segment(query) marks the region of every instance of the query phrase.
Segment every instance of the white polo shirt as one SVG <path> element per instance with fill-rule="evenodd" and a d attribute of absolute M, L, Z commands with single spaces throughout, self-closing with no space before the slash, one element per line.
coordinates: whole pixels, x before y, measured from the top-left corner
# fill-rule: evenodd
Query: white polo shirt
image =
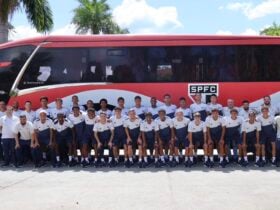
<path fill-rule="evenodd" d="M 280 139 L 280 116 L 276 116 L 275 118 L 277 133 L 277 139 Z"/>
<path fill-rule="evenodd" d="M 32 111 L 28 112 L 25 110 L 23 111 L 22 112 L 23 115 L 24 113 L 28 121 L 32 122 L 33 123 L 36 118 L 36 113 L 35 112 L 31 110 Z"/>
<path fill-rule="evenodd" d="M 251 124 L 249 121 L 250 120 L 246 120 L 242 125 L 242 127 L 241 131 L 247 133 L 248 133 L 258 130 L 256 131 L 261 131 L 261 123 L 257 121 L 255 121 L 255 122 Z"/>
<path fill-rule="evenodd" d="M 12 117 L 7 117 L 6 115 L 0 118 L 0 127 L 2 127 L 2 139 L 9 138 L 14 138 L 14 128 L 17 122 L 19 122 L 19 118 L 13 115 Z"/>
<path fill-rule="evenodd" d="M 14 128 L 14 133 L 17 134 L 19 133 L 20 135 L 20 139 L 23 140 L 31 140 L 32 136 L 33 132 L 34 134 L 34 129 L 32 123 L 29 121 L 27 121 L 25 125 L 23 125 L 19 122 L 17 122 Z"/>

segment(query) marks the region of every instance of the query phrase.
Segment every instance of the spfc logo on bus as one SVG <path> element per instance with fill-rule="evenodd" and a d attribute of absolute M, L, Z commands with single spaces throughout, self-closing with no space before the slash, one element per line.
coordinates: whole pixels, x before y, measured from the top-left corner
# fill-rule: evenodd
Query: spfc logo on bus
<path fill-rule="evenodd" d="M 210 97 L 213 93 L 214 94 L 218 96 L 219 96 L 219 85 L 216 83 L 209 83 L 211 84 L 203 83 L 190 83 L 192 84 L 188 84 L 188 95 L 191 100 L 194 101 L 194 96 L 196 93 L 200 93 L 202 96 L 202 101 L 206 103 L 207 103 L 210 101 Z"/>

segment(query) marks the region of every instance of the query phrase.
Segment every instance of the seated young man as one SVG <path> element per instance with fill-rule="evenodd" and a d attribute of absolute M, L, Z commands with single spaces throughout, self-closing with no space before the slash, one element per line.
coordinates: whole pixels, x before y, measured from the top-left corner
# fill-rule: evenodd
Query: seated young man
<path fill-rule="evenodd" d="M 55 151 L 53 139 L 53 130 L 54 126 L 53 121 L 48 118 L 47 117 L 47 113 L 45 110 L 41 110 L 39 114 L 39 119 L 35 121 L 33 126 L 34 128 L 36 141 L 39 143 L 39 150 L 42 155 L 41 155 L 39 160 L 38 161 L 44 166 L 47 161 L 47 157 L 50 156 L 52 165 L 56 164 L 55 163 Z"/>
<path fill-rule="evenodd" d="M 116 166 L 119 162 L 119 150 L 120 148 L 124 148 L 124 153 L 125 163 L 128 159 L 128 154 L 126 141 L 127 137 L 125 131 L 124 125 L 125 119 L 126 118 L 124 114 L 123 116 L 122 110 L 120 107 L 116 107 L 113 112 L 114 114 L 110 119 L 110 120 L 114 127 L 113 149 L 113 153 L 114 157 L 113 166 Z"/>
<path fill-rule="evenodd" d="M 125 162 L 125 166 L 129 168 L 130 167 L 133 165 L 133 157 L 135 160 L 136 150 L 138 147 L 139 155 L 139 159 L 138 161 L 140 166 L 142 162 L 142 141 L 140 137 L 141 133 L 140 134 L 140 129 L 141 119 L 137 116 L 135 111 L 134 109 L 130 109 L 128 113 L 128 119 L 125 120 L 124 125 L 125 130 L 127 138 L 127 142 L 126 142 L 128 150 L 128 155 L 129 159 Z"/>
<path fill-rule="evenodd" d="M 158 113 L 159 113 L 159 117 L 156 119 L 156 123 L 158 124 L 159 129 L 158 133 L 160 158 L 161 162 L 162 165 L 166 163 L 166 159 L 168 159 L 168 154 L 169 156 L 169 165 L 172 167 L 176 165 L 175 161 L 174 163 L 173 161 L 174 147 L 174 136 L 173 123 L 171 118 L 166 115 L 166 111 L 164 109 L 160 109 Z M 168 151 L 169 149 L 169 153 Z"/>
<path fill-rule="evenodd" d="M 144 159 L 144 161 L 140 167 L 142 167 L 144 168 L 148 166 L 148 161 L 147 148 L 149 152 L 149 156 L 150 160 L 151 160 L 155 150 L 155 166 L 158 167 L 159 167 L 158 156 L 159 156 L 158 151 L 158 141 L 157 132 L 159 129 L 157 123 L 153 120 L 153 116 L 152 113 L 148 112 L 147 114 L 146 112 L 146 116 L 145 120 L 141 123 L 140 128 L 142 140 L 143 148 L 142 146 L 143 151 L 142 152 Z"/>
<path fill-rule="evenodd" d="M 175 118 L 171 119 L 173 120 L 173 126 L 175 138 L 174 147 L 175 148 L 174 152 L 176 164 L 179 164 L 179 150 L 182 148 L 186 149 L 185 150 L 185 166 L 187 167 L 191 167 L 193 164 L 193 157 L 190 157 L 189 153 L 189 149 L 188 130 L 188 124 L 190 123 L 190 119 L 184 116 L 184 110 L 180 108 L 176 110 L 175 114 Z"/>
<path fill-rule="evenodd" d="M 211 111 L 211 115 L 206 118 L 206 122 L 205 122 L 207 130 L 208 142 L 208 154 L 210 158 L 209 164 L 209 168 L 214 166 L 213 155 L 213 151 L 215 147 L 218 151 L 220 162 L 219 161 L 220 166 L 224 168 L 226 165 L 226 163 L 224 159 L 225 153 L 225 143 L 224 138 L 225 128 L 221 125 L 223 125 L 223 119 L 219 114 L 219 109 L 214 107 Z"/>
<path fill-rule="evenodd" d="M 274 116 L 270 116 L 269 112 L 269 108 L 265 106 L 264 105 L 261 109 L 262 114 L 261 115 L 257 117 L 257 121 L 261 124 L 260 141 L 261 152 L 262 158 L 262 162 L 265 163 L 266 163 L 266 149 L 269 149 L 265 147 L 267 146 L 267 147 L 271 146 L 272 151 L 271 152 L 272 154 L 272 158 L 271 162 L 273 166 L 276 166 L 276 133 L 275 126 L 276 122 L 275 121 Z"/>
<path fill-rule="evenodd" d="M 256 120 L 256 116 L 254 111 L 250 111 L 249 114 L 249 119 L 248 119 L 243 122 L 241 132 L 242 130 L 242 140 L 239 144 L 239 155 L 238 162 L 241 166 L 245 167 L 249 164 L 247 155 L 247 151 L 248 149 L 255 152 L 256 159 L 256 164 L 258 167 L 262 167 L 263 165 L 262 161 L 260 159 L 260 138 L 261 124 L 257 121 Z"/>
<path fill-rule="evenodd" d="M 75 134 L 74 127 L 73 125 L 68 119 L 64 118 L 64 114 L 62 113 L 58 113 L 57 116 L 57 120 L 54 121 L 54 136 L 53 134 L 54 140 L 54 144 L 57 146 L 55 147 L 56 153 L 56 164 L 52 166 L 55 167 L 61 167 L 62 165 L 62 159 L 64 155 L 65 147 L 67 147 L 67 151 L 68 161 L 69 166 L 72 167 L 76 165 L 76 163 L 73 158 L 74 153 L 73 148 L 73 146 L 75 142 L 74 138 Z"/>
<path fill-rule="evenodd" d="M 194 120 L 189 123 L 188 129 L 189 149 L 189 156 L 192 157 L 193 157 L 193 155 L 197 156 L 197 149 L 199 148 L 203 148 L 204 152 L 204 165 L 208 167 L 209 167 L 208 153 L 207 134 L 207 130 L 205 124 L 201 119 L 201 115 L 199 112 L 195 112 L 197 113 L 194 113 Z M 210 161 L 214 161 L 213 160 L 210 156 Z M 194 155 L 193 153 L 194 150 Z"/>
<path fill-rule="evenodd" d="M 100 118 L 98 122 L 94 125 L 93 132 L 94 130 L 94 136 L 97 142 L 98 152 L 98 160 L 96 166 L 97 167 L 101 166 L 106 166 L 106 164 L 104 156 L 104 149 L 108 149 L 109 151 L 108 165 L 112 167 L 113 161 L 113 146 L 114 128 L 112 124 L 107 118 L 107 114 L 102 112 L 100 112 L 99 117 Z"/>

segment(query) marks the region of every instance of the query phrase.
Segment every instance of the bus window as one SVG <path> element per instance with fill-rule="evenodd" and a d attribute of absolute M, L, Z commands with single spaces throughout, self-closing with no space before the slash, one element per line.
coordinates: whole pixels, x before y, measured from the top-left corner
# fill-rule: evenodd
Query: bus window
<path fill-rule="evenodd" d="M 16 47 L 4 49 L 0 50 L 0 100 L 4 100 L 7 101 L 10 90 L 20 70 L 32 52 L 35 48 L 34 46 L 19 46 L 21 47 Z"/>
<path fill-rule="evenodd" d="M 36 54 L 29 65 L 24 74 L 19 85 L 19 89 L 34 87 L 40 85 L 42 86 L 47 85 L 69 83 L 74 83 L 81 82 L 84 72 L 86 68 L 86 58 L 87 54 L 85 49 L 75 48 L 76 49 L 66 48 L 41 48 Z"/>

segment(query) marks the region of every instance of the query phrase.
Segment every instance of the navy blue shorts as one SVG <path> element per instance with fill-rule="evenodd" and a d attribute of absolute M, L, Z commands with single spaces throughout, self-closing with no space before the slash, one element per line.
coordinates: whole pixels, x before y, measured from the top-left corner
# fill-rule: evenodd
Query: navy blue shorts
<path fill-rule="evenodd" d="M 171 136 L 171 128 L 169 127 L 165 127 L 167 128 L 161 129 L 159 131 L 159 136 L 162 141 L 162 145 L 163 144 L 165 145 L 170 144 Z"/>
<path fill-rule="evenodd" d="M 155 131 L 146 131 L 148 132 L 144 132 L 145 137 L 146 141 L 146 145 L 147 149 L 154 149 L 155 145 Z"/>
<path fill-rule="evenodd" d="M 40 145 L 44 145 L 46 146 L 50 144 L 50 129 L 45 129 L 47 130 L 39 131 L 38 136 L 38 140 Z"/>
<path fill-rule="evenodd" d="M 140 133 L 140 128 L 138 127 L 139 128 L 129 129 L 128 129 L 131 140 L 132 138 L 132 142 L 131 142 L 127 145 L 134 147 L 132 148 L 137 148 L 138 146 L 138 140 Z"/>
<path fill-rule="evenodd" d="M 182 127 L 184 128 L 176 129 L 175 130 L 175 135 L 176 137 L 175 144 L 174 146 L 178 148 L 179 147 L 185 147 L 183 148 L 189 147 L 189 142 L 187 138 L 188 133 L 187 128 L 188 127 Z"/>
<path fill-rule="evenodd" d="M 240 126 L 238 126 L 234 127 L 226 128 L 225 135 L 225 144 L 231 146 L 235 146 L 239 144 L 242 144 L 242 140 L 240 130 Z"/>
<path fill-rule="evenodd" d="M 114 132 L 113 145 L 117 147 L 120 147 L 127 144 L 127 137 L 125 132 L 125 128 L 122 126 L 118 126 L 114 128 Z"/>
<path fill-rule="evenodd" d="M 57 131 L 56 134 L 56 143 L 59 144 L 73 144 L 73 141 L 72 132 L 71 128 L 68 128 L 60 132 Z"/>
<path fill-rule="evenodd" d="M 203 147 L 204 143 L 204 135 L 203 131 L 199 131 L 201 132 L 192 132 L 192 136 L 193 144 L 194 145 L 197 147 Z"/>
<path fill-rule="evenodd" d="M 262 129 L 260 133 L 260 144 L 264 144 L 274 142 L 276 141 L 276 131 L 273 127 L 272 125 L 267 125 L 269 126 L 262 126 L 261 129 Z"/>

